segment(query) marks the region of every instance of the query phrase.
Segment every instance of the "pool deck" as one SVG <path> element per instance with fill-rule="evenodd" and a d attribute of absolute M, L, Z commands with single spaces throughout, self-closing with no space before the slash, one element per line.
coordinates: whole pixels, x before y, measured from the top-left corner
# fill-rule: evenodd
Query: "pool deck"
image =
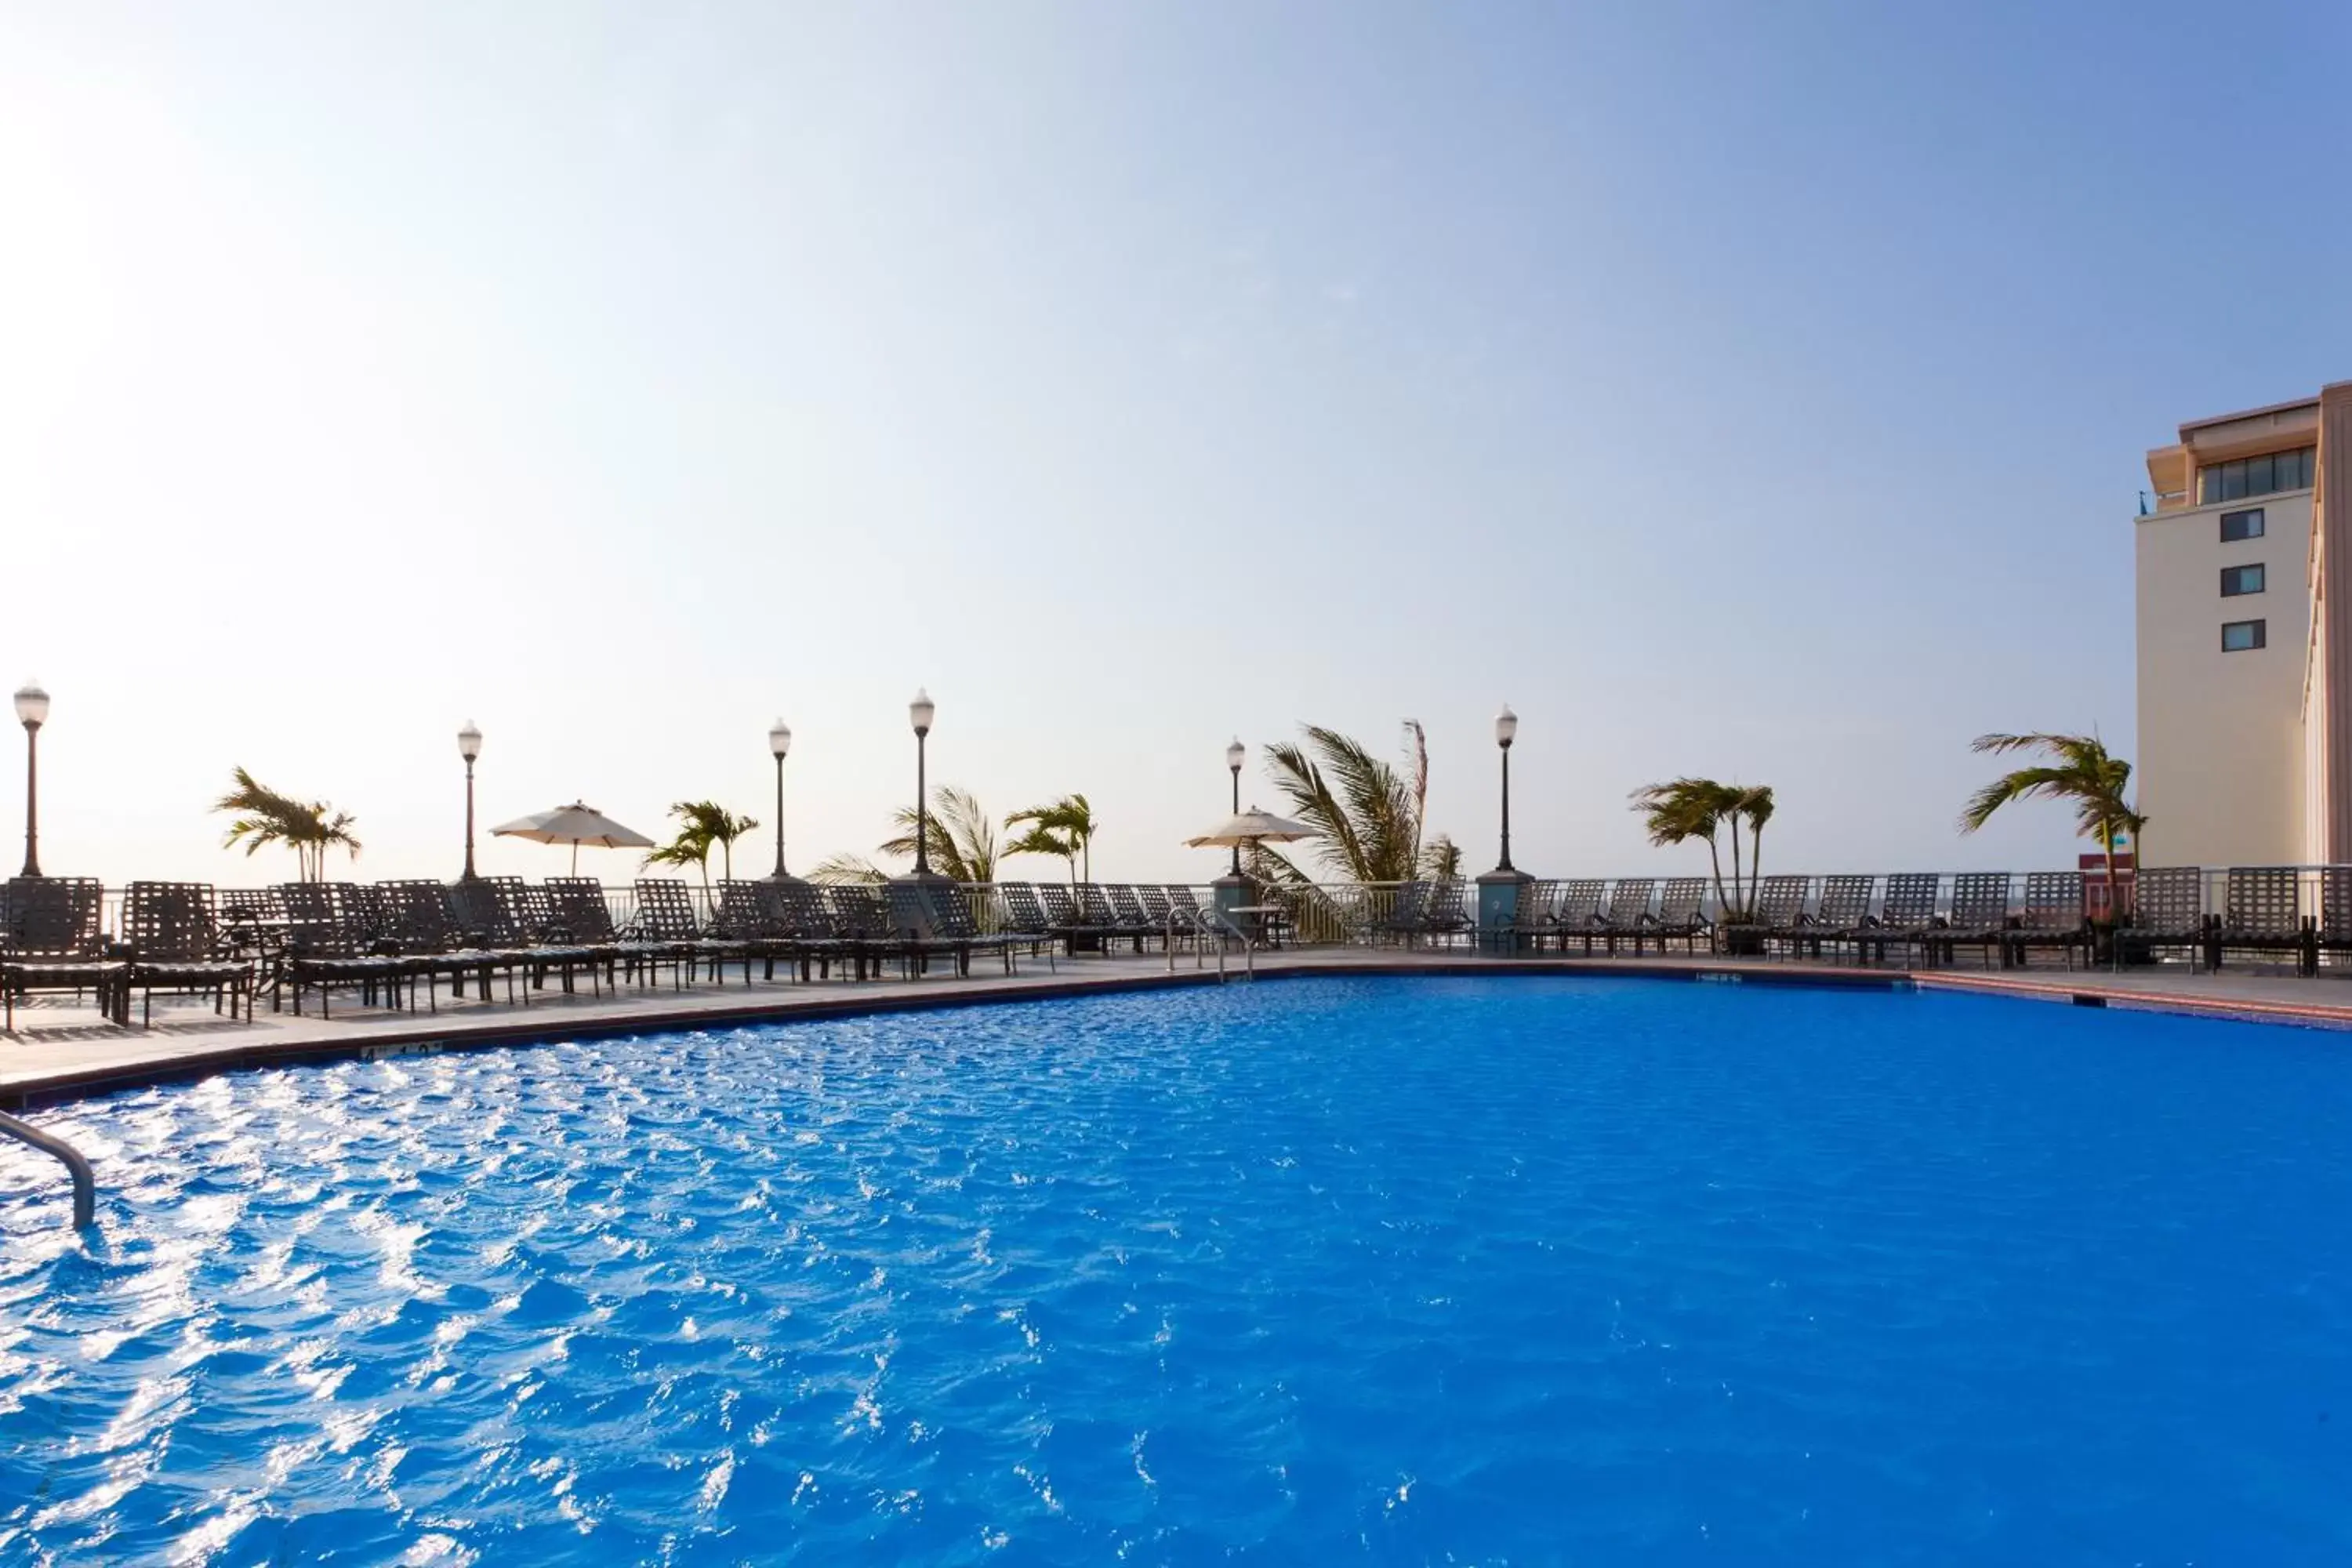
<path fill-rule="evenodd" d="M 17 1008 L 16 1034 L 0 1034 L 0 1109 L 14 1110 L 85 1094 L 236 1068 L 790 1019 L 846 1016 L 1219 983 L 1214 963 L 1155 955 L 1062 958 L 1054 971 L 1031 959 L 1014 977 L 976 965 L 972 978 L 708 984 L 686 989 L 629 989 L 600 998 L 541 992 L 529 1005 L 442 999 L 437 1014 L 365 1008 L 342 997 L 331 1020 L 259 1009 L 252 1022 L 216 1016 L 206 1002 L 158 997 L 152 1028 L 112 1025 L 84 1002 L 46 997 Z M 1894 985 L 2352 1029 L 2352 985 L 2279 973 L 2196 973 L 2167 968 L 2117 974 L 2093 972 L 1862 969 L 1803 962 L 1693 957 L 1501 959 L 1464 952 L 1330 948 L 1257 954 L 1258 978 L 1321 973 L 1583 974 L 1878 987 Z M 1229 957 L 1228 979 L 1241 979 L 1241 958 Z"/>

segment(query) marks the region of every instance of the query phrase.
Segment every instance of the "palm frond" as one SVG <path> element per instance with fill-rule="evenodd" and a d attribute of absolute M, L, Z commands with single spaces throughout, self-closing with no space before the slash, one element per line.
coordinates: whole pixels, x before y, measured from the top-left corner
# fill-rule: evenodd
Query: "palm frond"
<path fill-rule="evenodd" d="M 841 853 L 829 858 L 814 868 L 809 874 L 809 879 L 823 884 L 866 884 L 887 882 L 889 876 L 872 861 L 853 853 Z"/>

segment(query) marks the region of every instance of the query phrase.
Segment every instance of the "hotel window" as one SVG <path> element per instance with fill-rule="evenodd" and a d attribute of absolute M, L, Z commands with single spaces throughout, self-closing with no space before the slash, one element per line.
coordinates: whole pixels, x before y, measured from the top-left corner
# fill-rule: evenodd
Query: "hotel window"
<path fill-rule="evenodd" d="M 2284 490 L 2311 488 L 2315 469 L 2315 447 L 2305 447 L 2299 449 L 2204 466 L 2200 468 L 2200 504 L 2212 504 Z"/>
<path fill-rule="evenodd" d="M 2220 519 L 2220 541 L 2225 543 L 2262 538 L 2264 534 L 2264 513 L 2262 508 L 2222 513 Z"/>
<path fill-rule="evenodd" d="M 2221 572 L 2221 595 L 2227 596 L 2260 594 L 2265 592 L 2265 574 L 2263 563 L 2223 567 Z"/>
<path fill-rule="evenodd" d="M 2258 619 L 2224 624 L 2221 628 L 2221 647 L 2223 652 L 2244 651 L 2261 649 L 2266 646 L 2265 621 Z"/>

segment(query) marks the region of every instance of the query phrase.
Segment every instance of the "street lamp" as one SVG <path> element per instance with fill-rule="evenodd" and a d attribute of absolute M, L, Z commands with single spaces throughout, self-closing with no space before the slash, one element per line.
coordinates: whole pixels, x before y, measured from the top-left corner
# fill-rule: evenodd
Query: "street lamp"
<path fill-rule="evenodd" d="M 1226 748 L 1225 758 L 1232 778 L 1234 815 L 1239 816 L 1239 776 L 1245 756 L 1245 748 L 1236 736 Z M 1232 847 L 1231 875 L 1237 879 L 1241 875 L 1238 840 Z"/>
<path fill-rule="evenodd" d="M 26 854 L 22 875 L 27 879 L 42 876 L 37 864 L 37 733 L 48 715 L 50 697 L 37 680 L 29 680 L 14 693 L 15 710 L 27 734 L 27 765 Z"/>
<path fill-rule="evenodd" d="M 787 877 L 784 850 L 783 811 L 783 779 L 784 763 L 791 746 L 792 731 L 780 715 L 772 724 L 769 732 L 772 753 L 776 766 L 776 797 L 775 818 L 776 857 L 773 878 L 781 881 Z"/>
<path fill-rule="evenodd" d="M 1518 720 L 1507 702 L 1495 719 L 1495 737 L 1501 752 L 1501 851 L 1497 872 L 1514 871 L 1510 853 L 1509 805 L 1509 752 L 1515 739 Z"/>
<path fill-rule="evenodd" d="M 465 863 L 462 879 L 468 882 L 477 879 L 475 861 L 475 809 L 474 766 L 482 746 L 483 735 L 470 718 L 457 733 L 457 747 L 466 767 L 466 831 Z"/>
<path fill-rule="evenodd" d="M 919 688 L 908 707 L 910 723 L 918 741 L 918 816 L 916 838 L 917 853 L 913 875 L 919 879 L 929 879 L 933 874 L 928 859 L 926 744 L 935 714 L 935 705 L 925 689 Z"/>

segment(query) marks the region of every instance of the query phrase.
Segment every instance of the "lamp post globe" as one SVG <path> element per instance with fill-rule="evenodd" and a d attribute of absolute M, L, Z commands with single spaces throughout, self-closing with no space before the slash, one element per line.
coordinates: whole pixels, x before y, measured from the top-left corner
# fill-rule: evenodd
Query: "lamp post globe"
<path fill-rule="evenodd" d="M 465 858 L 462 879 L 469 882 L 477 879 L 475 858 L 476 816 L 475 810 L 474 768 L 483 743 L 482 732 L 472 720 L 468 719 L 457 733 L 457 748 L 466 768 L 466 809 Z"/>
<path fill-rule="evenodd" d="M 935 720 L 936 706 L 925 689 L 919 689 L 908 706 L 908 717 L 918 742 L 917 857 L 913 876 L 919 879 L 929 879 L 933 874 L 928 857 L 927 780 L 927 738 Z"/>
<path fill-rule="evenodd" d="M 783 767 L 791 746 L 792 731 L 782 717 L 778 716 L 769 730 L 769 740 L 776 768 L 775 836 L 776 854 L 773 878 L 781 881 L 787 878 L 784 846 L 783 812 Z"/>
<path fill-rule="evenodd" d="M 27 735 L 27 767 L 26 849 L 22 876 L 36 879 L 41 875 L 37 861 L 37 733 L 48 716 L 50 697 L 37 680 L 29 679 L 14 693 L 15 710 Z"/>

